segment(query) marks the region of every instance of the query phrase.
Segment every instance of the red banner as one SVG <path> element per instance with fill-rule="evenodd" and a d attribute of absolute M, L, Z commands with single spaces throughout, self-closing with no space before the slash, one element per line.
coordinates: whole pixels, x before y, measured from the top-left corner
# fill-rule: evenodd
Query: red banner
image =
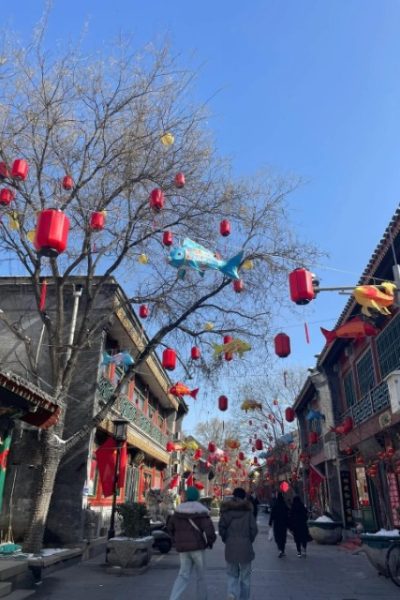
<path fill-rule="evenodd" d="M 103 494 L 105 497 L 113 495 L 114 489 L 114 482 L 117 454 L 117 445 L 115 440 L 109 437 L 96 451 L 96 455 L 99 473 Z M 121 449 L 120 459 L 119 474 L 117 485 L 118 488 L 122 488 L 124 484 L 127 461 L 127 445 L 125 442 Z"/>

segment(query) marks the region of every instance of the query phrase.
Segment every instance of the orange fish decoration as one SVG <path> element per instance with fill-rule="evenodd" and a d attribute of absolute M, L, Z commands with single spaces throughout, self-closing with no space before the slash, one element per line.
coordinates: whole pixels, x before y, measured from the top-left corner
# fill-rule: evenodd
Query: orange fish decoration
<path fill-rule="evenodd" d="M 358 317 L 357 317 L 348 321 L 348 322 L 334 330 L 330 331 L 320 327 L 321 331 L 325 338 L 328 344 L 338 338 L 357 339 L 361 339 L 368 336 L 374 336 L 378 334 L 379 330 L 371 324 Z"/>
<path fill-rule="evenodd" d="M 199 390 L 199 388 L 194 389 L 192 390 L 187 386 L 181 382 L 178 382 L 170 388 L 169 391 L 172 395 L 179 397 L 183 397 L 184 395 L 188 395 L 195 399 Z"/>
<path fill-rule="evenodd" d="M 385 315 L 391 314 L 387 307 L 392 306 L 395 301 L 395 292 L 397 288 L 395 284 L 391 282 L 384 282 L 379 285 L 368 285 L 358 286 L 353 290 L 353 295 L 357 303 L 362 306 L 361 312 L 367 316 L 371 316 L 370 309 L 377 311 Z"/>

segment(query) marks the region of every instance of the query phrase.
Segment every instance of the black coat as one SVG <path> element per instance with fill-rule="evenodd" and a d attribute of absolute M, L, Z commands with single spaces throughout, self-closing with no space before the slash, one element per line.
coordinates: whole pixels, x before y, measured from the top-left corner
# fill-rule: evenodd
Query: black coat
<path fill-rule="evenodd" d="M 289 510 L 287 506 L 284 502 L 276 502 L 271 511 L 269 525 L 273 527 L 274 537 L 275 541 L 278 546 L 284 545 L 286 542 L 288 523 L 288 516 Z"/>
<path fill-rule="evenodd" d="M 227 562 L 237 564 L 243 564 L 251 562 L 254 558 L 254 552 L 252 544 L 258 532 L 256 521 L 253 515 L 252 504 L 246 500 L 234 499 L 222 503 L 221 508 L 221 514 L 219 522 L 219 532 L 222 540 L 225 545 L 225 558 Z"/>
<path fill-rule="evenodd" d="M 291 508 L 289 515 L 289 526 L 293 533 L 294 538 L 296 543 L 299 543 L 305 545 L 309 538 L 309 533 L 307 524 L 308 516 L 308 512 L 306 508 L 302 505 L 298 505 Z"/>

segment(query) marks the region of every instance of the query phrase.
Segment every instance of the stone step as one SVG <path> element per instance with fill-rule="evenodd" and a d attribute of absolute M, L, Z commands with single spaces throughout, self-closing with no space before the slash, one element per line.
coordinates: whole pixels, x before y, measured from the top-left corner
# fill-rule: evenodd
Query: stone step
<path fill-rule="evenodd" d="M 4 581 L 22 575 L 28 571 L 28 561 L 6 560 L 0 560 L 0 581 Z"/>
<path fill-rule="evenodd" d="M 0 597 L 8 596 L 7 595 L 11 593 L 12 587 L 12 583 L 10 582 L 0 582 Z"/>
<path fill-rule="evenodd" d="M 17 589 L 7 596 L 6 595 L 5 600 L 25 600 L 25 599 L 30 597 L 36 593 L 36 590 L 30 589 Z"/>

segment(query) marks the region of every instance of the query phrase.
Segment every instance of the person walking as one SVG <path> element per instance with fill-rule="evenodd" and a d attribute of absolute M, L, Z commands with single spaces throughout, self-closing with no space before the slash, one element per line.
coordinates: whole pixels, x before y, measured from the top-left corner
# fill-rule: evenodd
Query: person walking
<path fill-rule="evenodd" d="M 285 502 L 282 492 L 279 492 L 270 514 L 269 526 L 274 528 L 273 529 L 274 538 L 279 551 L 279 558 L 284 557 L 285 555 L 285 548 L 287 536 L 288 518 L 288 514 L 289 510 Z"/>
<path fill-rule="evenodd" d="M 293 500 L 291 508 L 289 512 L 289 527 L 292 531 L 297 550 L 297 555 L 302 558 L 302 547 L 303 549 L 303 556 L 306 556 L 307 544 L 309 537 L 309 533 L 307 524 L 308 516 L 308 512 L 301 500 L 299 496 L 295 496 Z"/>
<path fill-rule="evenodd" d="M 205 578 L 205 549 L 212 547 L 216 539 L 216 533 L 207 508 L 199 502 L 199 491 L 194 487 L 188 487 L 185 494 L 186 501 L 180 504 L 168 521 L 167 529 L 171 536 L 180 558 L 180 569 L 172 589 L 169 600 L 180 600 L 189 583 L 191 574 L 194 567 L 197 579 L 196 600 L 207 600 L 207 588 Z"/>
<path fill-rule="evenodd" d="M 255 519 L 257 519 L 258 511 L 259 500 L 258 500 L 257 496 L 254 491 L 252 494 L 249 494 L 248 498 L 251 503 L 253 508 L 253 512 Z"/>
<path fill-rule="evenodd" d="M 255 556 L 252 545 L 258 532 L 256 521 L 253 514 L 253 506 L 246 498 L 246 491 L 242 488 L 235 488 L 233 492 L 233 498 L 222 503 L 220 508 L 221 514 L 218 527 L 222 541 L 225 545 L 225 558 L 227 565 L 228 600 L 249 600 L 250 594 L 251 563 Z"/>

